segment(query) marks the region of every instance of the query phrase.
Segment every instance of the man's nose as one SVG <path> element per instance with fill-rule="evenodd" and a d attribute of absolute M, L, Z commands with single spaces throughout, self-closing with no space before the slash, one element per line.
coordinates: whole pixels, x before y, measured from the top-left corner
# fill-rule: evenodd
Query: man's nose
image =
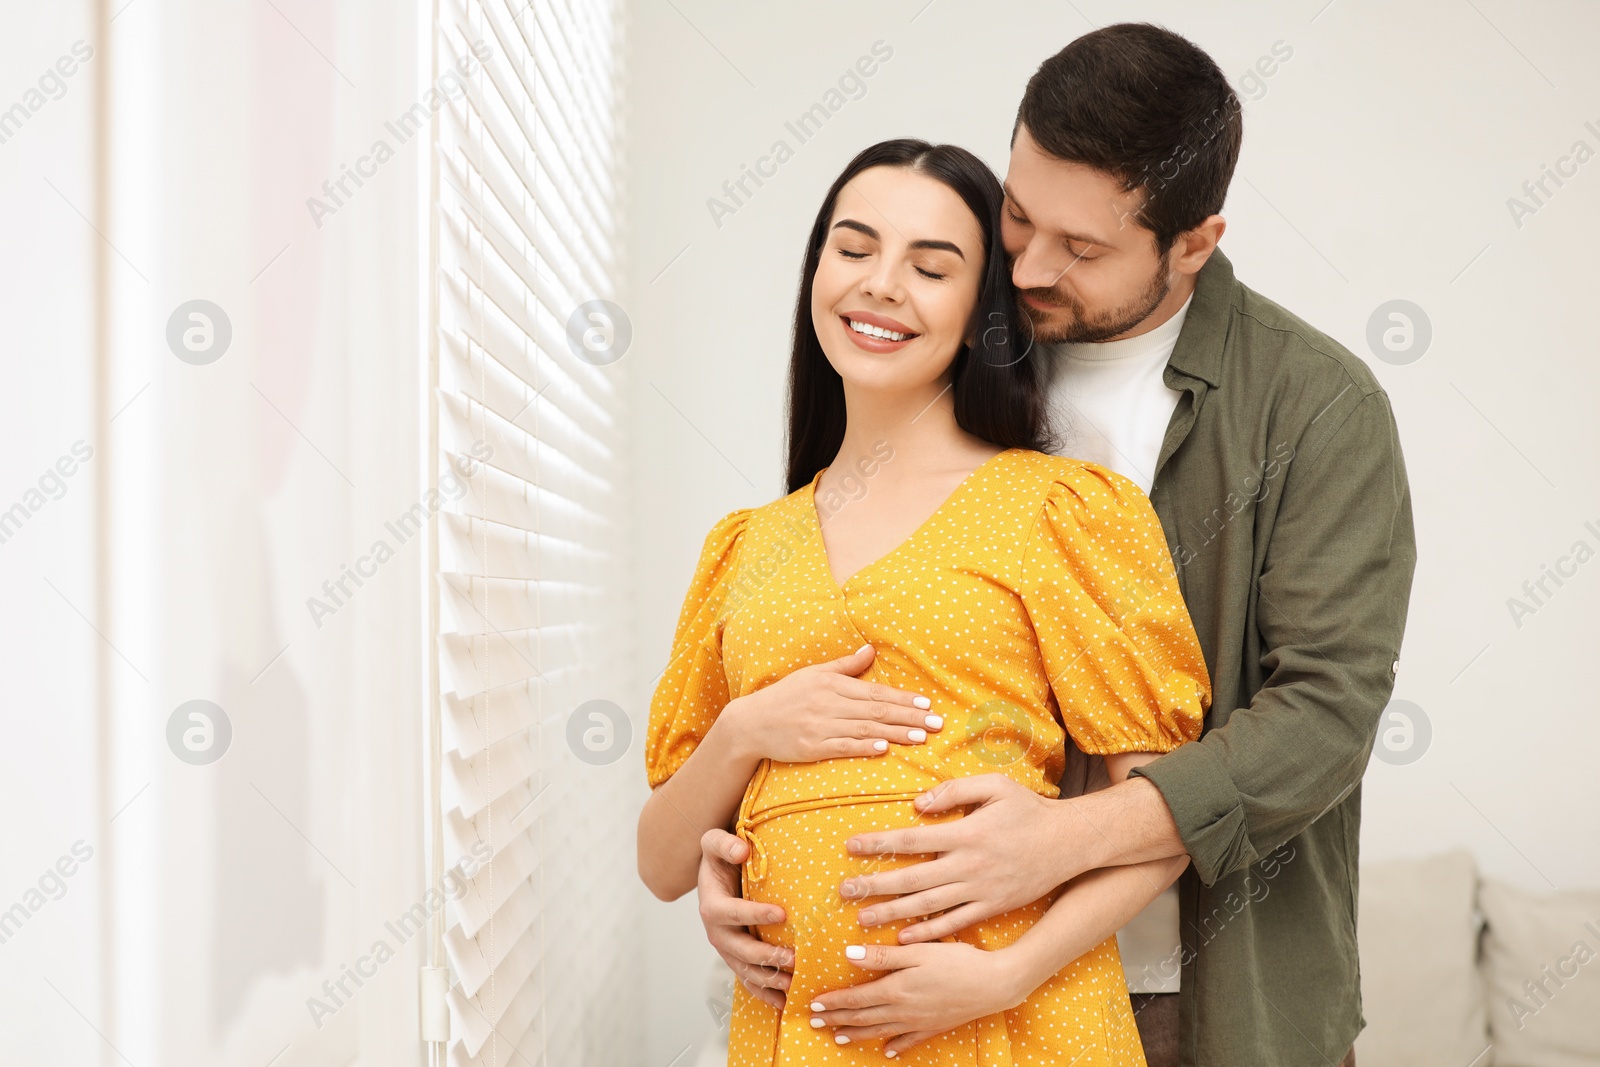
<path fill-rule="evenodd" d="M 1050 255 L 1032 241 L 1012 262 L 1012 282 L 1018 290 L 1054 288 L 1065 271 L 1066 263 L 1053 261 L 1057 258 Z"/>

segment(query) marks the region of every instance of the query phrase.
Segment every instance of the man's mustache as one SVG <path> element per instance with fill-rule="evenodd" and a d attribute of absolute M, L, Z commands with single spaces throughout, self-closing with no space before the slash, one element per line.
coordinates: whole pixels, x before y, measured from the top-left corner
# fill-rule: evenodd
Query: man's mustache
<path fill-rule="evenodd" d="M 1019 298 L 1027 297 L 1042 303 L 1057 307 L 1068 307 L 1069 303 L 1061 299 L 1053 288 L 1035 289 L 1019 290 Z"/>

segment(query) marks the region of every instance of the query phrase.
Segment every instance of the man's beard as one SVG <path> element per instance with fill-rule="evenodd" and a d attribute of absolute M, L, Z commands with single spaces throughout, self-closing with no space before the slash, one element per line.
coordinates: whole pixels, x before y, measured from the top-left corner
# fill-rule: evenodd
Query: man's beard
<path fill-rule="evenodd" d="M 1126 332 L 1147 318 L 1171 291 L 1165 262 L 1158 267 L 1141 293 L 1124 305 L 1091 315 L 1077 297 L 1051 289 L 1030 289 L 1019 292 L 1019 307 L 1031 325 L 1035 342 L 1049 344 L 1102 342 Z M 1023 300 L 1024 295 L 1033 297 L 1069 311 L 1071 317 L 1065 324 L 1056 320 L 1056 312 L 1039 309 Z"/>

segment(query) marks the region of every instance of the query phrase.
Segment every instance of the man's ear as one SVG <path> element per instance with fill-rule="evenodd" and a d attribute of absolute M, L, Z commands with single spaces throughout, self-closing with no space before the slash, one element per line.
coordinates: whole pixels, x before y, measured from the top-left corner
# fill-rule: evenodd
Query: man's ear
<path fill-rule="evenodd" d="M 1198 273 L 1217 246 L 1226 228 L 1226 221 L 1221 215 L 1213 214 L 1204 219 L 1199 225 L 1179 235 L 1172 246 L 1170 259 L 1171 269 L 1179 273 L 1192 275 Z"/>

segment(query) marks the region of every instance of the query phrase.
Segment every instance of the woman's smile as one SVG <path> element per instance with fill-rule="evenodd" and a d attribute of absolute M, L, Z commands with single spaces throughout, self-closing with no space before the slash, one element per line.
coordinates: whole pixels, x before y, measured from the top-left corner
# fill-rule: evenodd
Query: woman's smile
<path fill-rule="evenodd" d="M 921 335 L 894 319 L 867 312 L 851 311 L 839 316 L 850 339 L 859 347 L 867 351 L 877 353 L 888 353 L 900 350 Z"/>

